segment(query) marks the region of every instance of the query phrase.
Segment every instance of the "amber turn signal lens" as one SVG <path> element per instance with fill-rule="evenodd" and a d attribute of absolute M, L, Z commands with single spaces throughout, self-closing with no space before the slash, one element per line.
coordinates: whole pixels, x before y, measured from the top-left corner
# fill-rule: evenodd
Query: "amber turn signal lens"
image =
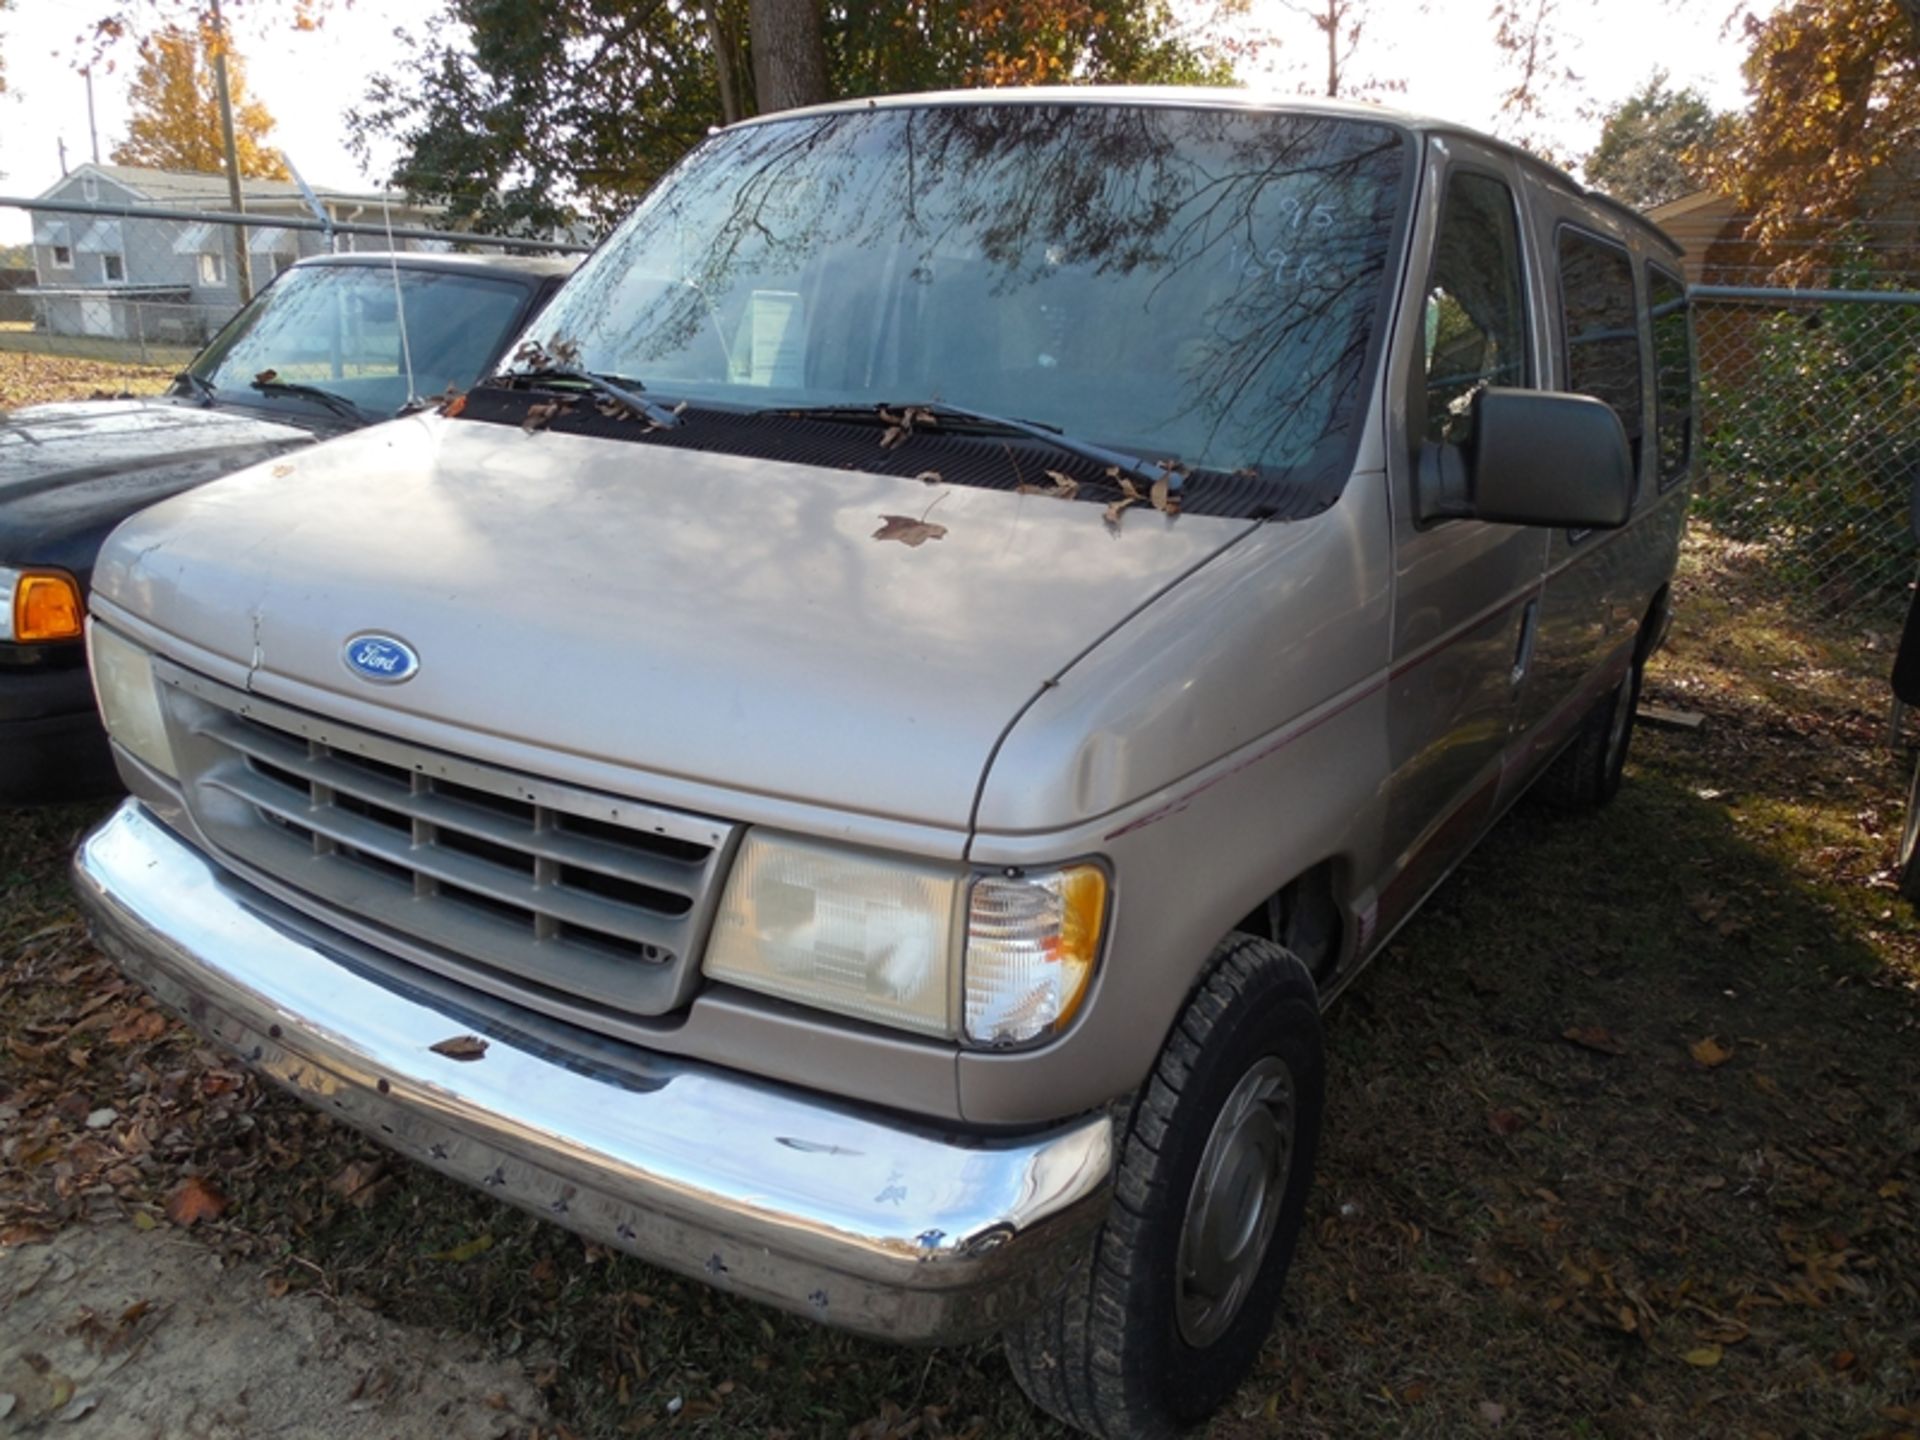
<path fill-rule="evenodd" d="M 77 583 L 67 575 L 49 573 L 28 573 L 21 576 L 15 587 L 13 599 L 13 639 L 20 643 L 37 643 L 80 638 L 83 632 L 84 611 Z"/>

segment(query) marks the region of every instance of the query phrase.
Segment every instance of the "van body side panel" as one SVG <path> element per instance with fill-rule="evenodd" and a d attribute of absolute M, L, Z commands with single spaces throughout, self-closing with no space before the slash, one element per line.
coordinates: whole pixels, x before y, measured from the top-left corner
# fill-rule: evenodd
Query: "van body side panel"
<path fill-rule="evenodd" d="M 1354 475 L 1337 506 L 1311 521 L 1267 525 L 1219 556 L 1069 670 L 1012 728 L 987 777 L 969 858 L 980 866 L 1040 866 L 1078 855 L 1106 855 L 1116 876 L 1105 956 L 1089 1000 L 1064 1038 L 1022 1055 L 964 1052 L 959 1061 L 961 1108 L 967 1119 L 1009 1123 L 1050 1119 L 1131 1089 L 1147 1075 L 1169 1026 L 1220 938 L 1273 891 L 1319 862 L 1335 859 L 1343 875 L 1378 867 L 1386 749 L 1390 550 L 1384 476 Z"/>

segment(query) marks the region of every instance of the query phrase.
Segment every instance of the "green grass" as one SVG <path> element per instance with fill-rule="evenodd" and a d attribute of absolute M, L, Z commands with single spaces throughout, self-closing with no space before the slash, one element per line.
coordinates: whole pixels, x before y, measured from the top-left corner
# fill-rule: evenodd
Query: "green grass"
<path fill-rule="evenodd" d="M 1623 794 L 1599 816 L 1563 817 L 1525 806 L 1508 818 L 1328 1016 L 1331 1106 L 1307 1237 L 1260 1368 L 1208 1433 L 1220 1440 L 1260 1436 L 1897 1436 L 1920 1423 L 1920 928 L 1888 878 L 1907 762 L 1880 749 L 1887 636 L 1819 632 L 1743 593 L 1694 546 L 1674 646 L 1650 677 L 1650 699 L 1708 713 L 1700 732 L 1642 730 Z M 1025 1406 L 993 1348 L 910 1352 L 846 1338 L 662 1274 L 400 1163 L 364 1209 L 327 1190 L 330 1177 L 378 1149 L 276 1094 L 205 1081 L 220 1062 L 180 1030 L 125 1046 L 72 1030 L 72 1016 L 113 979 L 79 940 L 60 883 L 60 859 L 89 811 L 14 816 L 0 830 L 6 1008 L 0 1015 L 0 1102 L 19 1108 L 20 1162 L 0 1167 L 0 1220 L 54 1224 L 90 1205 L 89 1182 L 149 1215 L 182 1172 L 213 1174 L 234 1199 L 215 1239 L 268 1261 L 296 1288 L 317 1287 L 525 1358 L 574 1434 L 607 1437 L 658 1429 L 718 1436 L 893 1434 L 917 1416 L 920 1434 L 1059 1435 Z M 71 1094 L 139 1118 L 156 1139 L 150 1156 L 107 1181 L 114 1159 L 77 1155 L 57 1108 Z M 1563 1036 L 1604 1026 L 1624 1054 L 1596 1054 Z M 1708 1068 L 1688 1048 L 1710 1037 L 1732 1057 Z M 463 1262 L 435 1258 L 484 1236 L 492 1245 Z"/>

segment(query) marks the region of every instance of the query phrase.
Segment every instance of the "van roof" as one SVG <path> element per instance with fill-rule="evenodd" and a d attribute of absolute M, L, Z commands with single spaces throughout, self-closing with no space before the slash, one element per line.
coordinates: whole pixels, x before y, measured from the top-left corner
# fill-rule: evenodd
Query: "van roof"
<path fill-rule="evenodd" d="M 803 115 L 857 112 L 871 109 L 974 105 L 1151 105 L 1171 108 L 1245 109 L 1366 119 L 1422 134 L 1462 136 L 1504 152 L 1544 180 L 1617 216 L 1678 258 L 1684 252 L 1676 241 L 1641 212 L 1607 195 L 1582 185 L 1564 170 L 1517 145 L 1460 124 L 1368 102 L 1325 99 L 1256 88 L 1136 85 L 1023 87 L 923 92 L 846 100 L 765 115 L 740 122 L 744 126 Z"/>

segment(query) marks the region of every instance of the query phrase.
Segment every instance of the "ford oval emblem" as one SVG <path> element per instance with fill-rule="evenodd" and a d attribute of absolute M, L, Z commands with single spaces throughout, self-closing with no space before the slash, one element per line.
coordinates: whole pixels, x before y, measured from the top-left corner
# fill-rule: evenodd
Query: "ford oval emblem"
<path fill-rule="evenodd" d="M 408 644 L 392 636 L 376 633 L 363 633 L 350 638 L 345 644 L 343 658 L 348 668 L 361 678 L 377 683 L 396 684 L 410 679 L 419 669 L 419 656 Z"/>

